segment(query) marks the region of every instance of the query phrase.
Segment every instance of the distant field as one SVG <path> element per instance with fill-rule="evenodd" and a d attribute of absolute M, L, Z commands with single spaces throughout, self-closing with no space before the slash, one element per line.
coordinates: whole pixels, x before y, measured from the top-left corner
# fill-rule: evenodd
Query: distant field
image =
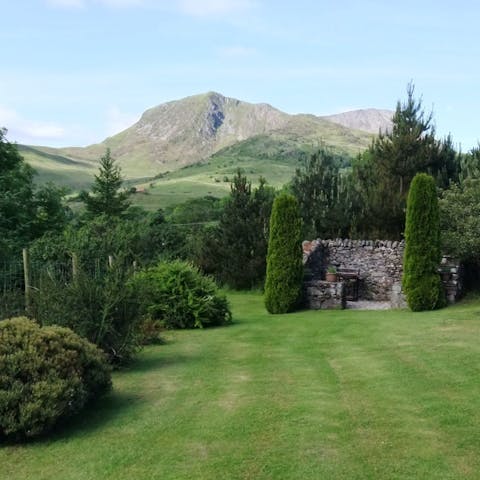
<path fill-rule="evenodd" d="M 207 163 L 194 165 L 168 174 L 162 179 L 154 179 L 139 185 L 145 188 L 146 194 L 137 194 L 133 196 L 133 203 L 150 210 L 177 204 L 188 199 L 209 195 L 220 197 L 227 195 L 230 190 L 230 182 L 239 167 L 254 185 L 257 185 L 260 177 L 264 177 L 271 186 L 280 187 L 289 182 L 295 170 L 299 163 L 261 159 L 242 158 L 234 159 L 228 156 L 214 156 Z"/>
<path fill-rule="evenodd" d="M 37 172 L 36 182 L 42 184 L 52 182 L 65 187 L 75 192 L 89 187 L 97 170 L 96 164 L 84 161 L 71 159 L 60 155 L 54 154 L 34 148 L 23 146 L 19 146 L 19 152 L 24 158 Z"/>
<path fill-rule="evenodd" d="M 127 186 L 135 186 L 143 188 L 146 192 L 132 196 L 132 202 L 149 210 L 155 210 L 183 202 L 189 199 L 209 195 L 220 197 L 227 195 L 230 190 L 230 181 L 239 167 L 254 185 L 257 185 L 260 177 L 266 178 L 268 184 L 275 187 L 281 187 L 290 181 L 295 171 L 301 164 L 302 160 L 319 147 L 318 142 L 304 143 L 295 137 L 287 136 L 274 137 L 265 135 L 255 137 L 227 148 L 214 155 L 207 160 L 163 174 L 160 178 L 142 178 L 143 166 L 139 163 L 137 171 L 124 172 Z M 97 172 L 97 163 L 63 156 L 56 153 L 55 149 L 26 147 L 20 146 L 20 152 L 39 174 L 37 178 L 39 183 L 50 181 L 69 188 L 73 192 L 88 188 Z M 339 151 L 350 157 L 351 151 Z"/>
<path fill-rule="evenodd" d="M 5 446 L 0 449 L 0 477 L 11 480 L 94 480 L 153 479 L 172 480 L 252 479 L 259 480 L 410 480 L 415 479 L 478 480 L 480 469 L 480 300 L 470 301 L 440 311 L 419 313 L 407 311 L 309 311 L 273 316 L 266 313 L 260 294 L 236 293 L 230 295 L 235 322 L 231 327 L 167 333 L 165 345 L 147 347 L 132 366 L 114 374 L 114 392 L 50 438 L 21 446 Z"/>

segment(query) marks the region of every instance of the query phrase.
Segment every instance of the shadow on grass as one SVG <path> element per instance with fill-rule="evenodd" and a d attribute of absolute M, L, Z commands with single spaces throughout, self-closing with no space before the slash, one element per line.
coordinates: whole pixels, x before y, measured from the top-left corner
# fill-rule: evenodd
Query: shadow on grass
<path fill-rule="evenodd" d="M 107 395 L 92 402 L 77 414 L 60 422 L 53 427 L 53 429 L 37 437 L 24 439 L 2 438 L 1 445 L 8 447 L 13 447 L 33 445 L 45 445 L 57 442 L 63 442 L 75 438 L 86 436 L 104 427 L 113 421 L 116 417 L 128 415 L 129 411 L 137 408 L 143 401 L 141 397 L 130 394 L 120 393 L 113 391 Z"/>
<path fill-rule="evenodd" d="M 73 417 L 66 421 L 57 425 L 51 434 L 48 441 L 57 441 L 67 439 L 73 436 L 80 436 L 88 434 L 102 428 L 112 422 L 116 417 L 127 415 L 129 411 L 135 409 L 144 401 L 140 396 L 127 393 L 119 393 L 114 390 L 109 394 L 91 403 L 83 410 Z"/>
<path fill-rule="evenodd" d="M 143 353 L 126 368 L 124 370 L 120 370 L 121 373 L 136 373 L 146 372 L 185 363 L 190 362 L 195 360 L 195 356 L 182 354 L 154 355 L 155 348 L 161 349 L 161 346 L 151 346 L 148 351 Z"/>

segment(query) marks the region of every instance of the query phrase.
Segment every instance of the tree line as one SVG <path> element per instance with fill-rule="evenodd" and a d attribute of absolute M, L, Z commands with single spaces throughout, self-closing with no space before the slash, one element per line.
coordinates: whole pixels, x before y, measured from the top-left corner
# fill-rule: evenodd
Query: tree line
<path fill-rule="evenodd" d="M 100 167 L 90 190 L 78 195 L 84 209 L 74 214 L 64 199 L 65 191 L 51 184 L 38 188 L 33 183 L 34 172 L 24 161 L 13 144 L 6 141 L 4 131 L 0 132 L 0 259 L 6 260 L 30 244 L 34 255 L 46 261 L 59 261 L 75 251 L 85 264 L 100 255 L 109 255 L 146 265 L 162 259 L 179 258 L 193 262 L 204 272 L 212 275 L 221 283 L 233 288 L 263 287 L 269 232 L 269 221 L 274 199 L 279 192 L 261 178 L 257 187 L 239 170 L 231 180 L 230 194 L 225 198 L 206 197 L 189 201 L 171 208 L 150 213 L 130 204 L 127 190 L 123 189 L 121 171 L 108 150 L 100 161 Z M 302 235 L 303 239 L 342 237 L 398 240 L 403 238 L 405 227 L 406 201 L 412 180 L 417 173 L 427 173 L 434 178 L 440 203 L 443 250 L 466 261 L 477 264 L 480 259 L 480 224 L 478 212 L 480 208 L 480 148 L 475 148 L 467 153 L 456 151 L 451 137 L 437 138 L 431 113 L 425 113 L 421 100 L 415 97 L 414 86 L 409 84 L 406 99 L 397 103 L 391 129 L 376 136 L 367 150 L 351 159 L 324 146 L 303 161 L 289 184 L 279 190 L 296 196 L 303 222 Z"/>

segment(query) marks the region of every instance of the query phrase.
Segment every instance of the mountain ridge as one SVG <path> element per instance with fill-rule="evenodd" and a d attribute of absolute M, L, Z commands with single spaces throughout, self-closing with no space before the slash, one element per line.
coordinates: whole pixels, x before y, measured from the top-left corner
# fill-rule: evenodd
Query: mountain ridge
<path fill-rule="evenodd" d="M 366 147 L 371 140 L 371 132 L 358 128 L 365 124 L 365 114 L 361 117 L 351 112 L 342 116 L 318 116 L 311 114 L 288 114 L 266 103 L 249 103 L 211 91 L 206 93 L 167 102 L 147 109 L 133 125 L 99 143 L 83 147 L 71 147 L 56 149 L 31 146 L 36 149 L 78 161 L 96 163 L 103 154 L 106 148 L 110 148 L 113 157 L 117 159 L 125 175 L 129 178 L 156 174 L 208 159 L 212 155 L 237 143 L 259 135 L 297 135 L 300 143 L 304 140 L 311 142 L 324 143 L 334 148 L 338 147 L 347 153 L 354 154 Z M 371 108 L 369 126 L 374 121 Z M 345 115 L 356 118 L 347 121 Z M 383 119 L 382 115 L 377 115 L 376 119 Z"/>

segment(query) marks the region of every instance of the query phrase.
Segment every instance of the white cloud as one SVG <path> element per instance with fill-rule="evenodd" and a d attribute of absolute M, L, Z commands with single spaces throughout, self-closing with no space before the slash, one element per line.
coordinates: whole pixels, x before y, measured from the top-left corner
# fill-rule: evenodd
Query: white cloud
<path fill-rule="evenodd" d="M 100 3 L 113 8 L 121 8 L 134 7 L 146 5 L 144 0 L 97 0 L 99 4 Z"/>
<path fill-rule="evenodd" d="M 252 8 L 254 3 L 250 0 L 205 0 L 201 1 L 197 0 L 178 0 L 178 5 L 181 11 L 189 15 L 198 16 L 208 16 L 223 15 L 243 12 Z"/>
<path fill-rule="evenodd" d="M 92 4 L 100 4 L 109 7 L 114 8 L 118 8 L 135 7 L 142 6 L 146 4 L 146 0 L 45 0 L 47 4 L 52 7 L 63 8 L 69 9 L 72 8 L 82 8 L 88 6 Z"/>
<path fill-rule="evenodd" d="M 250 57 L 256 54 L 258 52 L 254 48 L 239 46 L 231 46 L 229 47 L 223 47 L 218 50 L 220 56 L 224 58 L 241 58 Z"/>
<path fill-rule="evenodd" d="M 107 135 L 111 136 L 120 132 L 131 126 L 138 120 L 138 115 L 122 112 L 117 106 L 113 106 L 107 110 Z"/>
<path fill-rule="evenodd" d="M 244 13 L 255 6 L 255 0 L 44 0 L 46 4 L 52 7 L 70 9 L 91 6 L 96 4 L 112 8 L 123 8 L 146 7 L 146 8 L 172 11 L 177 11 L 186 15 L 201 17 L 214 17 Z"/>
<path fill-rule="evenodd" d="M 85 6 L 85 0 L 46 0 L 47 5 L 54 7 L 65 8 L 81 8 Z"/>
<path fill-rule="evenodd" d="M 0 126 L 7 128 L 9 132 L 8 137 L 14 141 L 21 143 L 40 143 L 49 142 L 53 140 L 59 140 L 65 137 L 66 131 L 63 127 L 49 122 L 41 122 L 31 121 L 22 117 L 20 114 L 13 110 L 0 105 Z"/>

